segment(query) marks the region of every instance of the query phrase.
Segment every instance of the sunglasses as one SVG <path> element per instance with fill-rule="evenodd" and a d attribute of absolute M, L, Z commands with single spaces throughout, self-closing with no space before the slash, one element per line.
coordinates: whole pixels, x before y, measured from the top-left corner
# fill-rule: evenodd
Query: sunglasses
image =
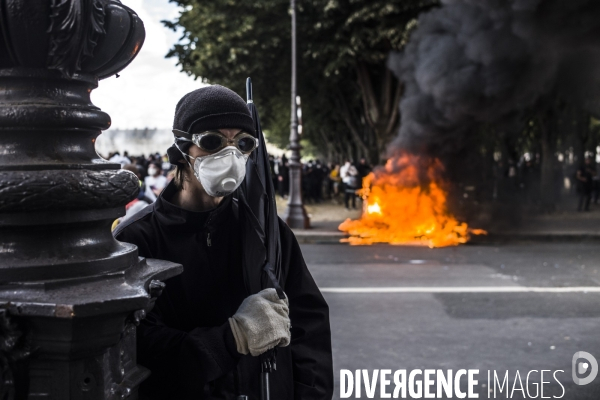
<path fill-rule="evenodd" d="M 248 154 L 258 147 L 258 139 L 248 133 L 244 132 L 238 134 L 231 140 L 218 131 L 209 131 L 201 133 L 197 133 L 193 134 L 175 129 L 172 130 L 179 140 L 190 141 L 203 150 L 212 153 L 216 152 L 230 145 L 234 146 L 244 154 Z M 192 139 L 181 137 L 182 134 L 187 136 L 191 135 Z"/>

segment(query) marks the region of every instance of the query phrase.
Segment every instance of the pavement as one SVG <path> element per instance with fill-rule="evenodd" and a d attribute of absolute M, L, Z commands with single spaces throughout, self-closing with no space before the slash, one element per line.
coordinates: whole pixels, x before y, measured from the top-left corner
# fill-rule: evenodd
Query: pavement
<path fill-rule="evenodd" d="M 477 243 L 472 245 L 432 249 L 424 247 L 379 245 L 367 246 L 350 246 L 343 244 L 301 244 L 303 255 L 311 273 L 329 305 L 332 334 L 335 387 L 334 399 L 340 399 L 340 370 L 366 370 L 371 375 L 375 369 L 440 370 L 479 369 L 475 392 L 482 398 L 532 398 L 541 381 L 540 370 L 546 370 L 543 398 L 562 398 L 572 400 L 600 399 L 600 377 L 587 386 L 576 385 L 572 378 L 572 357 L 576 352 L 587 351 L 600 360 L 600 248 L 596 243 L 542 242 L 512 242 L 499 244 Z M 502 378 L 507 371 L 509 385 L 519 387 L 516 376 L 518 370 L 523 385 L 529 388 L 531 396 L 523 396 L 519 390 L 509 397 L 506 390 L 494 396 L 492 390 L 494 370 Z M 466 389 L 466 379 L 461 379 L 460 388 Z M 492 386 L 487 381 L 488 370 L 492 375 Z M 381 398 L 378 385 L 375 398 Z M 526 383 L 528 371 L 534 371 Z M 361 398 L 367 398 L 364 386 Z M 559 383 L 551 375 L 556 372 Z"/>
<path fill-rule="evenodd" d="M 523 240 L 575 241 L 584 240 L 600 240 L 600 209 L 595 208 L 588 212 L 565 211 L 542 215 L 534 215 L 524 218 L 521 224 L 513 229 L 504 229 L 496 231 L 491 231 L 491 238 L 508 240 L 514 237 Z"/>
<path fill-rule="evenodd" d="M 578 214 L 573 207 L 562 207 L 558 213 L 526 215 L 518 226 L 490 228 L 488 236 L 476 236 L 466 245 L 442 248 L 377 244 L 372 246 L 351 246 L 339 242 L 345 235 L 336 229 L 345 218 L 360 218 L 361 210 L 346 211 L 340 204 L 305 205 L 313 228 L 308 230 L 294 230 L 309 269 L 329 305 L 333 352 L 335 389 L 334 399 L 341 399 L 340 384 L 341 370 L 362 370 L 372 375 L 375 370 L 441 370 L 478 369 L 479 373 L 475 391 L 479 398 L 560 398 L 572 400 L 600 399 L 600 376 L 586 386 L 577 385 L 572 378 L 574 353 L 585 351 L 600 359 L 600 245 L 600 208 Z M 496 386 L 494 394 L 493 373 L 502 381 L 506 373 L 511 393 Z M 352 393 L 351 398 L 384 398 L 378 385 L 375 397 L 367 397 L 364 384 L 361 397 Z M 459 385 L 464 392 L 467 387 L 467 379 L 461 379 Z M 520 392 L 520 384 L 531 392 Z M 286 204 L 280 200 L 280 214 Z M 544 392 L 536 394 L 543 382 Z M 487 381 L 488 371 L 492 377 L 492 383 Z"/>
<path fill-rule="evenodd" d="M 356 219 L 360 218 L 362 211 L 360 205 L 360 201 L 357 201 L 357 209 L 347 211 L 342 204 L 328 200 L 318 204 L 305 204 L 305 208 L 310 219 L 311 229 L 294 229 L 294 234 L 300 243 L 338 243 L 346 235 L 337 229 L 340 224 L 347 218 Z M 277 196 L 277 203 L 278 213 L 281 217 L 285 209 L 287 201 Z"/>
<path fill-rule="evenodd" d="M 569 202 L 569 206 L 551 214 L 533 214 L 524 216 L 519 224 L 512 227 L 503 226 L 495 228 L 493 222 L 484 227 L 488 230 L 488 235 L 473 236 L 470 243 L 499 243 L 517 241 L 535 241 L 576 242 L 585 241 L 600 242 L 600 206 L 592 206 L 592 212 L 577 212 Z M 306 209 L 311 221 L 311 229 L 293 229 L 299 243 L 306 243 L 325 244 L 338 243 L 346 235 L 336 228 L 347 218 L 356 219 L 360 218 L 361 212 L 361 202 L 357 202 L 358 209 L 347 211 L 343 205 L 328 200 L 318 204 L 305 204 Z M 285 208 L 286 201 L 278 197 L 278 211 L 281 216 Z M 480 226 L 471 226 L 475 229 Z"/>

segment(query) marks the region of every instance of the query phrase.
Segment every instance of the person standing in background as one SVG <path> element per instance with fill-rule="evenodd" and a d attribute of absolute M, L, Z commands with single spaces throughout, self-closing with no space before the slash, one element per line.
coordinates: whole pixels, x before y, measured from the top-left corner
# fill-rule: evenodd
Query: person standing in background
<path fill-rule="evenodd" d="M 592 165 L 592 161 L 590 157 L 586 157 L 583 165 L 578 169 L 576 174 L 577 184 L 577 189 L 579 197 L 578 211 L 589 211 L 590 204 L 593 187 L 593 178 L 596 172 Z"/>
<path fill-rule="evenodd" d="M 284 153 L 278 163 L 277 178 L 278 182 L 277 186 L 280 196 L 285 199 L 287 196 L 289 189 L 289 166 L 288 159 Z"/>
<path fill-rule="evenodd" d="M 109 159 L 109 161 L 121 164 L 122 167 L 131 163 L 131 161 L 128 157 L 128 153 L 125 151 L 123 156 L 120 155 L 120 152 L 116 151 Z"/>
<path fill-rule="evenodd" d="M 352 164 L 350 160 L 346 160 L 345 164 L 341 167 L 340 172 L 340 176 L 342 180 L 344 188 L 344 202 L 346 210 L 350 211 L 349 205 L 351 199 L 352 205 L 352 209 L 356 209 L 356 191 L 359 187 L 359 175 L 358 171 L 354 165 Z"/>
<path fill-rule="evenodd" d="M 154 201 L 160 194 L 167 184 L 167 179 L 162 173 L 162 167 L 161 163 L 155 162 L 151 162 L 148 168 L 148 174 L 144 181 L 146 188 L 146 196 Z"/>
<path fill-rule="evenodd" d="M 362 183 L 362 179 L 368 175 L 372 170 L 372 166 L 367 162 L 365 158 L 361 158 L 357 167 L 357 169 L 359 176 L 360 180 L 359 185 L 363 184 Z"/>
<path fill-rule="evenodd" d="M 330 198 L 335 199 L 340 192 L 341 177 L 340 176 L 340 165 L 336 163 L 331 170 L 329 174 L 329 188 Z"/>
<path fill-rule="evenodd" d="M 594 204 L 598 204 L 598 200 L 600 196 L 600 163 L 596 163 L 595 174 L 593 178 L 593 200 Z"/>

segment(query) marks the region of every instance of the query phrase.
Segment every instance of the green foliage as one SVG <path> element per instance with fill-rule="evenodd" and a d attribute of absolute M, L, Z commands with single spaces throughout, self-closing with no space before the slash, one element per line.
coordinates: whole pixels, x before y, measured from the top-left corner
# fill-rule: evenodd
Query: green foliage
<path fill-rule="evenodd" d="M 420 12 L 437 3 L 433 1 L 403 1 L 375 0 L 347 1 L 334 0 L 330 1 L 313 1 L 312 5 L 317 17 L 312 30 L 307 33 L 315 39 L 307 44 L 307 56 L 314 59 L 322 59 L 325 63 L 324 75 L 329 76 L 345 69 L 352 70 L 358 60 L 369 64 L 380 65 L 384 64 L 390 51 L 400 49 L 406 42 L 410 28 L 416 25 L 414 20 Z"/>
<path fill-rule="evenodd" d="M 302 98 L 304 130 L 303 139 L 308 140 L 321 155 L 330 158 L 369 156 L 375 161 L 387 142 L 396 131 L 398 118 L 395 99 L 400 96 L 400 86 L 386 71 L 385 62 L 390 51 L 400 49 L 406 41 L 418 13 L 438 4 L 438 0 L 298 0 L 297 22 L 298 52 L 298 93 Z M 281 146 L 288 142 L 290 116 L 291 32 L 289 0 L 258 0 L 247 2 L 228 0 L 171 0 L 182 6 L 182 12 L 176 21 L 164 21 L 165 25 L 173 29 L 183 28 L 183 37 L 167 55 L 179 59 L 182 70 L 207 82 L 221 84 L 236 91 L 243 96 L 246 76 L 252 77 L 255 89 L 254 97 L 270 141 Z"/>
<path fill-rule="evenodd" d="M 179 43 L 168 53 L 167 57 L 177 57 L 183 71 L 193 76 L 200 77 L 203 81 L 227 86 L 245 98 L 245 81 L 247 77 L 252 77 L 255 89 L 255 99 L 259 108 L 267 130 L 272 131 L 283 123 L 275 119 L 286 109 L 289 115 L 289 106 L 285 109 L 280 103 L 285 93 L 289 93 L 289 88 L 281 81 L 283 76 L 289 75 L 290 55 L 287 44 L 290 30 L 287 16 L 288 6 L 286 1 L 277 0 L 245 2 L 222 0 L 210 1 L 184 0 L 175 2 L 184 7 L 177 21 L 164 21 L 165 25 L 173 29 L 183 27 L 183 35 Z M 284 17 L 275 19 L 270 17 L 280 14 Z"/>

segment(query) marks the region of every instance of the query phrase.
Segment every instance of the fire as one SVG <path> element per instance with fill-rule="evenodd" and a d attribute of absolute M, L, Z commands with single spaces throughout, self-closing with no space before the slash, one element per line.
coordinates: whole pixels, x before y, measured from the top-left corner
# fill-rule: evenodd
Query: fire
<path fill-rule="evenodd" d="M 348 219 L 339 226 L 340 230 L 348 233 L 350 237 L 342 240 L 353 245 L 370 245 L 374 243 L 407 244 L 417 244 L 432 247 L 454 246 L 468 241 L 471 234 L 487 234 L 484 230 L 469 228 L 466 223 L 458 221 L 447 209 L 447 193 L 443 188 L 444 184 L 440 177 L 444 167 L 439 160 L 424 160 L 411 154 L 403 154 L 396 158 L 389 160 L 385 167 L 375 171 L 363 179 L 363 187 L 359 192 L 363 200 L 363 216 L 357 220 Z"/>
<path fill-rule="evenodd" d="M 382 215 L 381 208 L 377 202 L 375 202 L 375 203 L 371 205 L 367 205 L 367 213 L 370 214 L 375 214 Z"/>

